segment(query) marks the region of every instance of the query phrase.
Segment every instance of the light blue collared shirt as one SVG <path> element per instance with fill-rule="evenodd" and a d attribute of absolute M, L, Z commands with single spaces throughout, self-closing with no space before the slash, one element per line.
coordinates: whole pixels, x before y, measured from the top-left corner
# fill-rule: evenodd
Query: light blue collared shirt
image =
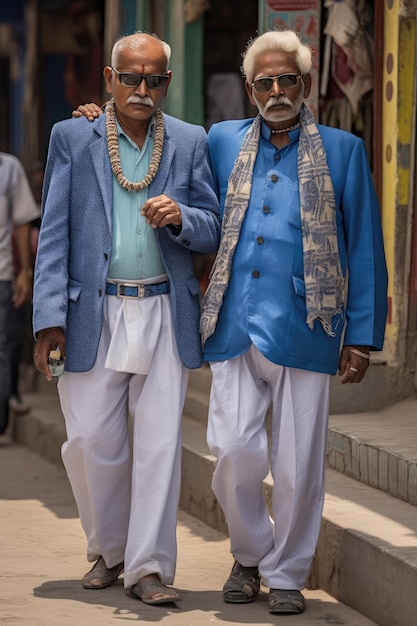
<path fill-rule="evenodd" d="M 139 192 L 129 191 L 120 186 L 113 174 L 113 221 L 112 250 L 108 278 L 115 280 L 140 280 L 159 276 L 165 272 L 158 245 L 152 228 L 141 214 L 141 209 L 148 197 L 148 187 Z M 149 125 L 145 141 L 141 150 L 124 132 L 117 122 L 120 160 L 123 173 L 128 180 L 135 182 L 141 181 L 147 175 L 153 147 L 153 136 L 155 123 L 153 119 Z"/>

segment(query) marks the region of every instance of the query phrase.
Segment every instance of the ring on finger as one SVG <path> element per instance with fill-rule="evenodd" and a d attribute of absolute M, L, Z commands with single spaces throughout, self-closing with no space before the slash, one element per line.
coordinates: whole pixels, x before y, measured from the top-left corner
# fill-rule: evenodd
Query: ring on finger
<path fill-rule="evenodd" d="M 356 373 L 358 373 L 359 370 L 357 368 L 350 366 L 349 369 L 350 370 Z"/>

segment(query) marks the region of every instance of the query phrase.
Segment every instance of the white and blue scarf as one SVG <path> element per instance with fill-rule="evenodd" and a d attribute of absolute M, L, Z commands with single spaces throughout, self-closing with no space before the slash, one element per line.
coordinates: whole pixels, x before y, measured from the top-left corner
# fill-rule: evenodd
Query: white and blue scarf
<path fill-rule="evenodd" d="M 344 299 L 344 280 L 339 256 L 336 225 L 336 207 L 333 187 L 322 140 L 310 110 L 304 103 L 299 113 L 301 125 L 297 158 L 303 245 L 305 289 L 306 293 L 307 325 L 313 330 L 315 320 L 319 321 L 328 335 L 333 337 L 332 318 L 342 310 Z M 261 118 L 259 113 L 246 135 L 228 181 L 223 217 L 221 243 L 210 276 L 210 281 L 203 299 L 200 329 L 203 345 L 214 332 L 225 292 L 230 279 L 234 252 L 239 239 L 240 230 L 250 199 L 254 166 L 259 146 Z"/>

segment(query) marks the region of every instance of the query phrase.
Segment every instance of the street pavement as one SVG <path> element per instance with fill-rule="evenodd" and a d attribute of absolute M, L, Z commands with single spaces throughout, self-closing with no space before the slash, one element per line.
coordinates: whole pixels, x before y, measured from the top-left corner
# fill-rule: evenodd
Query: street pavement
<path fill-rule="evenodd" d="M 227 604 L 222 601 L 221 589 L 232 565 L 228 541 L 225 536 L 180 510 L 178 529 L 178 562 L 175 588 L 180 591 L 183 600 L 177 605 L 149 606 L 124 594 L 122 577 L 112 586 L 103 590 L 83 590 L 80 581 L 83 575 L 90 567 L 85 558 L 85 541 L 68 481 L 62 464 L 52 462 L 27 447 L 16 443 L 6 435 L 0 438 L 0 623 L 15 626 L 103 626 L 130 622 L 159 623 L 169 626 L 196 626 L 223 623 L 256 626 L 267 625 L 322 626 L 328 624 L 352 626 L 370 626 L 374 623 L 320 590 L 304 590 L 308 607 L 304 615 L 276 616 L 269 614 L 267 607 L 267 590 L 263 589 L 256 602 L 249 604 Z M 50 394 L 39 393 L 37 399 L 37 411 L 50 411 Z"/>

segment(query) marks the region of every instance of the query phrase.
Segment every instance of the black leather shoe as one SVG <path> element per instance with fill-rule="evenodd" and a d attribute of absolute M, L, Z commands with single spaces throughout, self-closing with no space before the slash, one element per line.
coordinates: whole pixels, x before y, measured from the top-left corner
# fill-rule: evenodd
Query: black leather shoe
<path fill-rule="evenodd" d="M 122 563 L 108 569 L 102 556 L 101 555 L 92 568 L 84 577 L 82 581 L 82 586 L 87 589 L 100 589 L 109 586 L 115 582 L 124 569 L 124 564 Z"/>
<path fill-rule="evenodd" d="M 225 602 L 234 603 L 248 603 L 254 601 L 259 594 L 260 586 L 260 578 L 257 566 L 251 567 L 245 567 L 236 561 L 235 561 L 230 575 L 223 588 L 223 598 Z"/>
<path fill-rule="evenodd" d="M 305 599 L 301 592 L 297 590 L 292 590 L 270 589 L 268 596 L 268 604 L 269 612 L 275 614 L 303 613 L 305 609 Z"/>

